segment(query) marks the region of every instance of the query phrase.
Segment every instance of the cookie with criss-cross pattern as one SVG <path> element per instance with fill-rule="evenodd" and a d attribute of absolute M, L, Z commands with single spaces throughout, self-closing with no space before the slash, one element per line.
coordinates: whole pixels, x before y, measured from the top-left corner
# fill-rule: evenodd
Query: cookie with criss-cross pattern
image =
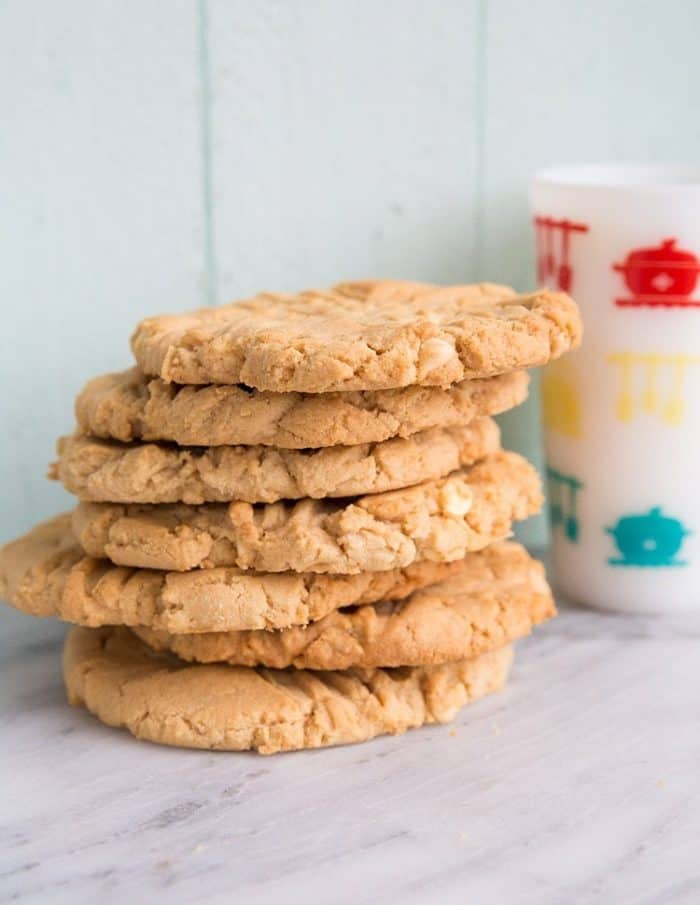
<path fill-rule="evenodd" d="M 136 367 L 127 371 L 99 376 L 90 381 L 77 397 L 75 408 L 80 432 L 97 437 L 122 441 L 169 441 L 185 446 L 265 445 L 283 449 L 300 449 L 381 442 L 396 437 L 407 437 L 430 428 L 463 425 L 480 416 L 497 414 L 521 404 L 527 396 L 528 374 L 522 370 L 483 380 L 467 380 L 446 388 L 413 386 L 399 389 L 311 394 L 260 391 L 238 385 L 183 386 L 143 376 Z"/>
<path fill-rule="evenodd" d="M 125 728 L 138 738 L 173 746 L 227 750 L 255 750 L 264 754 L 365 741 L 384 733 L 398 734 L 422 724 L 451 721 L 463 706 L 503 687 L 512 661 L 512 651 L 509 645 L 476 658 L 438 666 L 317 672 L 302 670 L 275 670 L 214 664 L 188 664 L 170 654 L 157 653 L 125 628 L 92 629 L 73 627 L 67 638 L 63 658 L 64 677 L 70 704 L 84 706 L 107 725 Z"/>
<path fill-rule="evenodd" d="M 73 513 L 73 531 L 88 555 L 108 558 L 117 564 L 180 571 L 227 566 L 270 572 L 286 571 L 352 574 L 401 568 L 418 561 L 446 562 L 463 558 L 467 552 L 480 549 L 511 534 L 513 522 L 538 512 L 542 501 L 539 477 L 533 467 L 517 453 L 500 452 L 470 468 L 456 471 L 441 479 L 398 490 L 343 500 L 306 500 L 254 506 L 243 502 L 196 506 L 81 503 Z"/>
<path fill-rule="evenodd" d="M 542 565 L 532 559 L 520 545 L 503 541 L 464 558 L 464 567 L 452 577 L 415 592 L 403 600 L 371 604 L 335 611 L 317 622 L 280 631 L 225 632 L 194 634 L 172 634 L 144 627 L 133 631 L 156 650 L 168 650 L 187 661 L 279 668 L 290 667 L 321 670 L 435 665 L 480 655 L 526 635 L 536 625 L 556 614 Z"/>
<path fill-rule="evenodd" d="M 109 560 L 87 557 L 70 532 L 70 513 L 46 521 L 0 550 L 0 596 L 15 608 L 36 616 L 51 616 L 90 627 L 109 625 L 146 626 L 171 633 L 183 633 L 286 628 L 318 620 L 335 609 L 388 599 L 400 600 L 420 588 L 465 571 L 465 560 L 448 563 L 419 562 L 402 569 L 352 575 L 327 575 L 290 573 L 258 573 L 231 567 L 189 572 L 172 572 L 114 566 Z"/>
<path fill-rule="evenodd" d="M 281 450 L 267 446 L 200 447 L 182 448 L 156 443 L 125 444 L 76 435 L 63 438 L 58 443 L 59 458 L 49 473 L 82 500 L 136 503 L 160 503 L 183 502 L 191 504 L 235 501 L 270 503 L 283 499 L 345 497 L 382 492 L 442 477 L 460 467 L 467 466 L 500 449 L 499 430 L 491 418 L 482 418 L 463 426 L 431 429 L 405 438 L 395 438 L 374 444 L 328 447 L 315 450 Z"/>

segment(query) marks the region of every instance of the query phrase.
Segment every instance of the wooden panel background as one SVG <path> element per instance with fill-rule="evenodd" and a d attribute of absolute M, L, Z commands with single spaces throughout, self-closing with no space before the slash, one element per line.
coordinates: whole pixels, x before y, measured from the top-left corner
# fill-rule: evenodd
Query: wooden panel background
<path fill-rule="evenodd" d="M 591 0 L 584 7 L 572 0 L 441 0 L 435 4 L 414 0 L 168 0 L 5 0 L 0 6 L 0 279 L 3 319 L 0 371 L 3 389 L 0 471 L 3 493 L 0 541 L 68 503 L 67 496 L 42 479 L 57 435 L 72 428 L 72 398 L 87 377 L 128 363 L 128 333 L 141 314 L 217 302 L 261 288 L 300 287 L 355 275 L 388 274 L 444 281 L 495 279 L 528 289 L 533 281 L 526 181 L 534 168 L 550 163 L 608 159 L 692 159 L 700 156 L 700 125 L 694 88 L 700 75 L 696 5 L 691 1 Z M 538 459 L 537 404 L 533 402 L 504 419 L 507 441 Z M 542 520 L 531 525 L 527 538 L 537 543 L 544 537 Z"/>
<path fill-rule="evenodd" d="M 129 360 L 128 336 L 141 313 L 205 303 L 204 238 L 206 222 L 202 195 L 201 88 L 197 7 L 187 0 L 164 3 L 153 0 L 67 0 L 63 3 L 11 0 L 0 5 L 0 193 L 2 336 L 0 379 L 3 387 L 0 480 L 3 495 L 1 537 L 12 536 L 42 517 L 70 505 L 71 497 L 43 478 L 58 434 L 72 430 L 72 399 L 84 381 L 94 373 L 121 367 Z"/>

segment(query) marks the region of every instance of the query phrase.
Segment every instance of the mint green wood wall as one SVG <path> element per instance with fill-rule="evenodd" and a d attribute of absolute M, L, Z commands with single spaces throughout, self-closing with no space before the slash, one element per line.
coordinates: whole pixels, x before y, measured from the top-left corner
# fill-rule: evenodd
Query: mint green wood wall
<path fill-rule="evenodd" d="M 72 398 L 89 375 L 128 364 L 128 333 L 141 314 L 219 302 L 260 288 L 299 287 L 357 275 L 397 275 L 442 281 L 493 279 L 528 289 L 533 283 L 526 189 L 530 171 L 548 163 L 603 159 L 698 159 L 700 131 L 695 88 L 700 80 L 696 7 L 692 1 L 554 0 L 442 0 L 433 4 L 415 0 L 167 0 L 5 0 L 0 6 L 0 285 L 2 292 L 0 481 L 3 491 L 0 541 L 71 502 L 65 493 L 43 480 L 55 436 L 72 428 Z M 540 452 L 535 402 L 504 419 L 507 441 L 537 458 Z M 537 543 L 544 538 L 542 521 L 533 523 L 526 536 Z"/>

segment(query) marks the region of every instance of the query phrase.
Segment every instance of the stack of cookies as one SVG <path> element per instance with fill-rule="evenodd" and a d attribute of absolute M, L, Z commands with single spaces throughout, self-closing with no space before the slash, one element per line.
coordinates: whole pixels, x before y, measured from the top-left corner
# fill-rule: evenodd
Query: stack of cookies
<path fill-rule="evenodd" d="M 542 567 L 509 538 L 513 523 L 540 510 L 541 490 L 535 470 L 521 456 L 501 449 L 494 416 L 526 398 L 528 378 L 522 369 L 543 364 L 579 343 L 579 313 L 568 295 L 546 292 L 520 297 L 505 287 L 486 284 L 455 287 L 381 281 L 351 283 L 293 295 L 262 294 L 251 300 L 187 314 L 151 318 L 138 325 L 131 342 L 138 367 L 93 379 L 76 399 L 77 432 L 60 440 L 51 475 L 79 498 L 75 510 L 47 521 L 0 551 L 0 591 L 8 602 L 25 611 L 75 623 L 65 643 L 64 672 L 70 703 L 84 705 L 108 725 L 125 727 L 138 737 L 181 746 L 272 752 L 361 741 L 425 724 L 451 720 L 462 706 L 503 686 L 512 660 L 512 642 L 555 612 Z"/>

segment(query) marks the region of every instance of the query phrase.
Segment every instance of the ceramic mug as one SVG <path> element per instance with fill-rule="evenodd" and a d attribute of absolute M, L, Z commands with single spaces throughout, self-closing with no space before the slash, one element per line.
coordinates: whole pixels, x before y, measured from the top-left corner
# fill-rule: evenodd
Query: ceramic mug
<path fill-rule="evenodd" d="M 556 168 L 535 174 L 532 190 L 538 283 L 569 292 L 581 306 L 585 330 L 583 348 L 546 368 L 541 381 L 554 583 L 567 598 L 598 608 L 645 613 L 669 613 L 700 608 L 700 166 L 598 165 Z"/>

